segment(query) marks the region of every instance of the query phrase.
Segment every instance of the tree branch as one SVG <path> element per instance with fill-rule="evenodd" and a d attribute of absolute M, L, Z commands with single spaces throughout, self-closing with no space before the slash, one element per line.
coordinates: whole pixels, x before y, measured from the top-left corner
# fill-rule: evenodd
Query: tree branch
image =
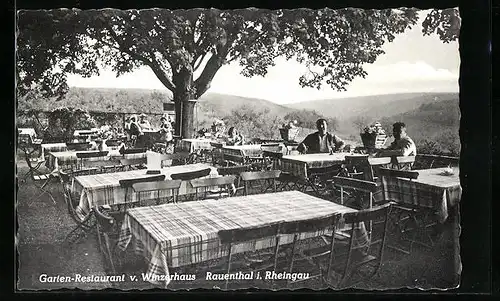
<path fill-rule="evenodd" d="M 193 64 L 195 64 L 193 68 L 194 71 L 196 71 L 200 66 L 208 53 L 208 50 L 207 53 L 206 51 L 196 65 L 196 61 L 201 57 L 199 55 L 193 62 Z"/>
<path fill-rule="evenodd" d="M 108 23 L 107 28 L 113 38 L 119 46 L 119 50 L 129 55 L 134 59 L 141 61 L 145 64 L 150 67 L 157 77 L 162 83 L 166 88 L 173 92 L 175 90 L 175 86 L 171 80 L 166 76 L 158 62 L 154 58 L 154 57 L 150 60 L 144 56 L 132 51 L 120 42 L 120 39 Z"/>

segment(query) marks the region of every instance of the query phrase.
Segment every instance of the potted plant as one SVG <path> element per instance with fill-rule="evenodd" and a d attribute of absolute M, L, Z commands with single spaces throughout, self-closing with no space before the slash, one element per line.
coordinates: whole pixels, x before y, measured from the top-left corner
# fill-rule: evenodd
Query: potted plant
<path fill-rule="evenodd" d="M 377 122 L 364 128 L 360 134 L 364 147 L 368 149 L 373 149 L 382 148 L 386 142 L 388 138 L 384 130 L 379 122 Z"/>
<path fill-rule="evenodd" d="M 284 123 L 280 129 L 280 134 L 283 140 L 288 141 L 294 141 L 299 132 L 299 128 L 297 128 L 297 120 L 292 120 L 294 121 L 289 121 L 288 123 Z"/>

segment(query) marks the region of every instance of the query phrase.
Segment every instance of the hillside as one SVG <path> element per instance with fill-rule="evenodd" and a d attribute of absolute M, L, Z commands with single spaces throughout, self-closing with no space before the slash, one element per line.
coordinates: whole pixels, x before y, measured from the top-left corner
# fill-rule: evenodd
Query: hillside
<path fill-rule="evenodd" d="M 358 116 L 365 116 L 371 119 L 379 119 L 383 117 L 391 116 L 401 114 L 416 109 L 421 105 L 427 103 L 431 103 L 444 100 L 458 99 L 458 93 L 408 93 L 404 94 L 392 94 L 357 97 L 334 99 L 326 99 L 302 102 L 287 105 L 288 107 L 296 109 L 305 109 L 314 110 L 323 114 L 329 117 L 336 117 L 341 121 L 345 121 Z"/>

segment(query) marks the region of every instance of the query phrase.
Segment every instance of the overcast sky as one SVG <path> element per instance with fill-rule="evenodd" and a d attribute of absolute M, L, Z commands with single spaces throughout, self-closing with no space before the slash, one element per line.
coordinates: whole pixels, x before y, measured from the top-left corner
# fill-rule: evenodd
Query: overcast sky
<path fill-rule="evenodd" d="M 278 103 L 291 103 L 316 99 L 361 96 L 381 94 L 417 92 L 458 92 L 458 84 L 460 60 L 458 46 L 458 42 L 445 44 L 435 35 L 424 37 L 421 31 L 422 16 L 418 25 L 397 36 L 393 42 L 384 45 L 385 54 L 378 57 L 375 63 L 365 65 L 365 70 L 368 74 L 365 79 L 357 77 L 347 88 L 347 92 L 336 92 L 326 86 L 320 90 L 312 88 L 300 88 L 299 83 L 299 78 L 304 72 L 304 66 L 294 61 L 278 60 L 275 67 L 269 68 L 266 77 L 259 77 L 247 78 L 239 74 L 241 68 L 235 63 L 221 67 L 212 82 L 211 87 L 207 92 L 212 92 L 264 99 Z M 166 90 L 150 69 L 145 67 L 117 78 L 111 70 L 103 70 L 99 77 L 84 78 L 73 75 L 69 75 L 68 82 L 70 86 L 85 87 L 138 88 Z M 425 10 L 420 15 L 425 16 Z"/>

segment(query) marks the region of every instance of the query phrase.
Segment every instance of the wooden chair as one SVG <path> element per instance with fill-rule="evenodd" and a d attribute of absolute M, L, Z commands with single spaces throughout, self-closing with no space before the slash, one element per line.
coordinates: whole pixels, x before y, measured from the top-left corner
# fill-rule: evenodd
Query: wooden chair
<path fill-rule="evenodd" d="M 100 171 L 100 165 L 106 165 L 102 162 L 107 161 L 107 159 L 108 151 L 93 151 L 89 152 L 78 152 L 76 153 L 77 161 L 77 169 L 91 169 L 97 167 L 98 167 L 98 171 Z M 90 161 L 90 159 L 97 159 L 94 161 Z M 102 163 L 97 163 L 100 162 Z"/>
<path fill-rule="evenodd" d="M 327 245 L 315 248 L 310 248 L 303 252 L 298 252 L 298 247 L 300 235 L 303 233 L 323 231 L 334 233 L 336 232 L 336 226 L 340 215 L 336 214 L 332 214 L 324 217 L 297 221 L 283 222 L 280 227 L 280 235 L 286 235 L 293 234 L 294 236 L 293 242 L 291 248 L 291 252 L 288 257 L 287 272 L 293 273 L 294 269 L 294 265 L 297 261 L 301 261 L 305 260 L 317 268 L 318 273 L 316 274 L 310 275 L 309 279 L 320 278 L 321 282 L 323 283 L 327 282 L 330 277 L 331 271 L 331 267 L 333 263 L 333 250 L 335 241 L 334 234 Z M 325 266 L 321 264 L 321 260 L 326 257 L 329 258 Z M 293 281 L 288 281 L 288 286 L 294 283 Z M 294 282 L 298 282 L 303 281 L 303 279 L 300 279 Z M 326 266 L 326 272 L 324 268 Z"/>
<path fill-rule="evenodd" d="M 422 206 L 404 201 L 408 198 L 413 200 L 412 192 L 406 191 L 394 185 L 388 185 L 395 182 L 389 178 L 395 178 L 406 179 L 410 181 L 417 179 L 420 174 L 415 171 L 411 171 L 387 169 L 381 168 L 379 172 L 383 185 L 383 196 L 381 202 L 390 202 L 394 203 L 393 215 L 391 219 L 395 229 L 398 242 L 407 242 L 409 247 L 402 246 L 388 245 L 393 249 L 409 255 L 412 252 L 414 244 L 418 244 L 428 248 L 434 247 L 434 242 L 430 230 L 437 225 L 437 213 L 435 209 Z M 427 195 L 423 193 L 418 196 L 420 202 L 424 203 Z"/>
<path fill-rule="evenodd" d="M 224 162 L 222 150 L 223 145 L 222 143 L 210 142 L 210 144 L 212 148 L 211 153 L 211 157 L 212 165 L 215 166 L 221 165 L 225 165 Z"/>
<path fill-rule="evenodd" d="M 171 202 L 176 203 L 180 186 L 182 182 L 181 180 L 160 180 L 162 181 L 148 182 L 134 183 L 132 186 L 133 191 L 137 194 L 139 206 L 149 206 L 154 200 L 154 205 L 158 205 Z M 147 200 L 143 200 L 143 195 L 148 194 L 156 193 L 156 197 L 152 199 Z M 162 197 L 160 195 L 162 192 L 167 195 Z"/>
<path fill-rule="evenodd" d="M 121 148 L 120 153 L 124 155 L 127 154 L 131 154 L 144 153 L 146 152 L 146 148 L 130 148 L 126 149 L 122 149 Z"/>
<path fill-rule="evenodd" d="M 250 188 L 254 188 L 259 189 L 257 193 L 264 193 L 271 189 L 272 189 L 273 193 L 277 191 L 277 185 L 276 181 L 279 177 L 281 172 L 280 170 L 272 170 L 270 171 L 257 171 L 243 172 L 240 174 L 245 188 L 243 193 L 246 195 L 250 194 Z M 256 186 L 253 184 L 259 184 Z"/>
<path fill-rule="evenodd" d="M 275 271 L 277 265 L 279 246 L 279 236 L 280 222 L 260 226 L 227 230 L 222 230 L 217 233 L 220 240 L 221 245 L 226 248 L 228 253 L 226 262 L 227 266 L 226 273 L 230 274 L 234 265 L 238 266 L 238 271 L 243 271 L 243 267 L 245 268 L 245 272 L 254 271 Z M 243 256 L 235 260 L 236 257 L 233 253 L 233 249 L 239 245 L 270 237 L 275 237 L 275 244 L 270 252 L 261 252 L 249 251 L 242 254 Z M 225 285 L 225 289 L 228 289 L 229 284 L 229 280 L 226 280 Z"/>
<path fill-rule="evenodd" d="M 369 209 L 346 213 L 342 216 L 347 228 L 349 229 L 349 239 L 347 243 L 337 239 L 334 251 L 332 270 L 340 272 L 340 280 L 334 285 L 338 288 L 344 288 L 347 280 L 351 279 L 356 272 L 363 277 L 359 280 L 365 282 L 373 278 L 378 272 L 384 259 L 384 253 L 385 249 L 389 214 L 391 210 L 392 203 L 386 203 L 386 204 Z M 372 223 L 377 220 L 383 220 L 376 232 L 371 233 L 368 245 L 358 244 L 354 241 L 358 238 L 355 232 L 359 230 L 362 224 Z M 369 266 L 372 265 L 372 271 L 366 275 L 360 268 Z"/>
<path fill-rule="evenodd" d="M 370 165 L 368 159 L 368 155 L 361 155 L 357 156 L 345 156 L 345 170 L 346 176 L 354 178 L 364 180 L 370 181 L 374 180 L 370 177 Z"/>
<path fill-rule="evenodd" d="M 242 165 L 238 166 L 224 167 L 220 167 L 216 170 L 220 176 L 235 175 L 235 189 L 236 189 L 233 195 L 237 195 L 239 191 L 244 191 L 244 186 L 241 185 L 241 173 L 249 171 L 251 171 L 252 166 L 250 165 Z"/>
<path fill-rule="evenodd" d="M 130 191 L 132 190 L 132 186 L 137 183 L 151 182 L 164 181 L 165 179 L 165 175 L 161 174 L 160 175 L 156 175 L 136 178 L 124 179 L 119 180 L 119 184 L 121 188 L 125 189 L 124 203 L 117 206 L 118 215 L 122 215 L 124 214 L 127 209 L 133 207 L 137 206 L 139 201 L 139 197 L 137 197 L 135 201 L 131 201 L 132 199 Z M 123 216 L 119 216 L 120 219 Z"/>
<path fill-rule="evenodd" d="M 395 169 L 404 170 L 411 170 L 415 162 L 415 156 L 397 156 L 396 158 L 395 156 L 394 167 Z"/>
<path fill-rule="evenodd" d="M 223 160 L 226 167 L 229 166 L 245 165 L 246 163 L 246 158 L 242 156 L 223 153 Z"/>
<path fill-rule="evenodd" d="M 66 145 L 68 150 L 77 151 L 85 151 L 91 148 L 91 147 L 90 143 L 86 142 L 77 142 L 75 143 L 71 142 L 67 142 Z"/>
<path fill-rule="evenodd" d="M 235 184 L 236 176 L 232 175 L 227 176 L 223 176 L 212 178 L 199 179 L 195 179 L 190 181 L 191 186 L 196 190 L 195 196 L 195 200 L 200 199 L 199 194 L 202 193 L 201 199 L 216 199 L 233 196 L 236 192 Z"/>
<path fill-rule="evenodd" d="M 382 157 L 378 158 L 368 158 L 368 162 L 371 168 L 370 167 L 369 173 L 370 173 L 368 177 L 364 179 L 371 181 L 377 181 L 378 177 L 378 172 L 380 168 L 388 168 L 391 166 L 391 162 L 392 162 L 390 157 Z"/>
<path fill-rule="evenodd" d="M 147 158 L 135 158 L 133 159 L 120 159 L 120 163 L 123 167 L 125 170 L 144 169 L 146 168 L 147 160 Z"/>
<path fill-rule="evenodd" d="M 211 168 L 207 168 L 201 170 L 186 172 L 173 174 L 170 176 L 172 180 L 178 180 L 189 181 L 195 179 L 206 177 L 212 172 Z"/>
<path fill-rule="evenodd" d="M 34 186 L 42 192 L 36 196 L 32 197 L 28 202 L 28 204 L 31 200 L 40 198 L 42 195 L 47 194 L 55 205 L 57 203 L 51 193 L 46 189 L 49 184 L 55 182 L 57 179 L 56 175 L 52 173 L 42 173 L 39 171 L 40 165 L 46 161 L 44 160 L 38 160 L 36 166 L 32 166 L 31 158 L 29 152 L 25 151 L 24 154 L 25 160 L 28 166 L 29 170 L 25 176 L 24 175 L 25 179 L 28 176 L 32 179 Z M 38 185 L 39 182 L 43 183 L 40 185 Z"/>
<path fill-rule="evenodd" d="M 167 154 L 162 154 L 162 159 L 161 157 L 162 163 L 162 167 L 166 166 L 184 165 L 188 163 L 191 158 L 189 153 L 185 152 L 177 152 L 179 153 Z M 164 161 L 171 161 L 170 165 L 166 162 Z"/>
<path fill-rule="evenodd" d="M 332 178 L 340 174 L 342 170 L 341 165 L 336 164 L 336 165 L 314 168 L 309 168 L 307 172 L 308 172 L 308 179 L 304 182 L 300 180 L 298 186 L 301 187 L 302 191 L 307 192 L 308 188 L 311 188 L 313 193 L 314 193 L 319 197 L 329 197 L 326 195 L 331 193 L 329 184 Z"/>
<path fill-rule="evenodd" d="M 373 194 L 379 190 L 379 186 L 377 183 L 368 181 L 360 180 L 352 178 L 340 177 L 333 177 L 333 185 L 340 188 L 340 205 L 346 205 L 345 203 L 344 195 L 346 191 L 350 192 L 350 199 L 347 201 L 355 201 L 362 203 L 355 207 L 363 208 L 367 206 L 363 205 L 368 202 L 368 209 L 373 208 Z M 370 223 L 368 230 L 368 234 L 370 235 L 374 224 Z M 353 200 L 352 196 L 356 196 Z"/>

